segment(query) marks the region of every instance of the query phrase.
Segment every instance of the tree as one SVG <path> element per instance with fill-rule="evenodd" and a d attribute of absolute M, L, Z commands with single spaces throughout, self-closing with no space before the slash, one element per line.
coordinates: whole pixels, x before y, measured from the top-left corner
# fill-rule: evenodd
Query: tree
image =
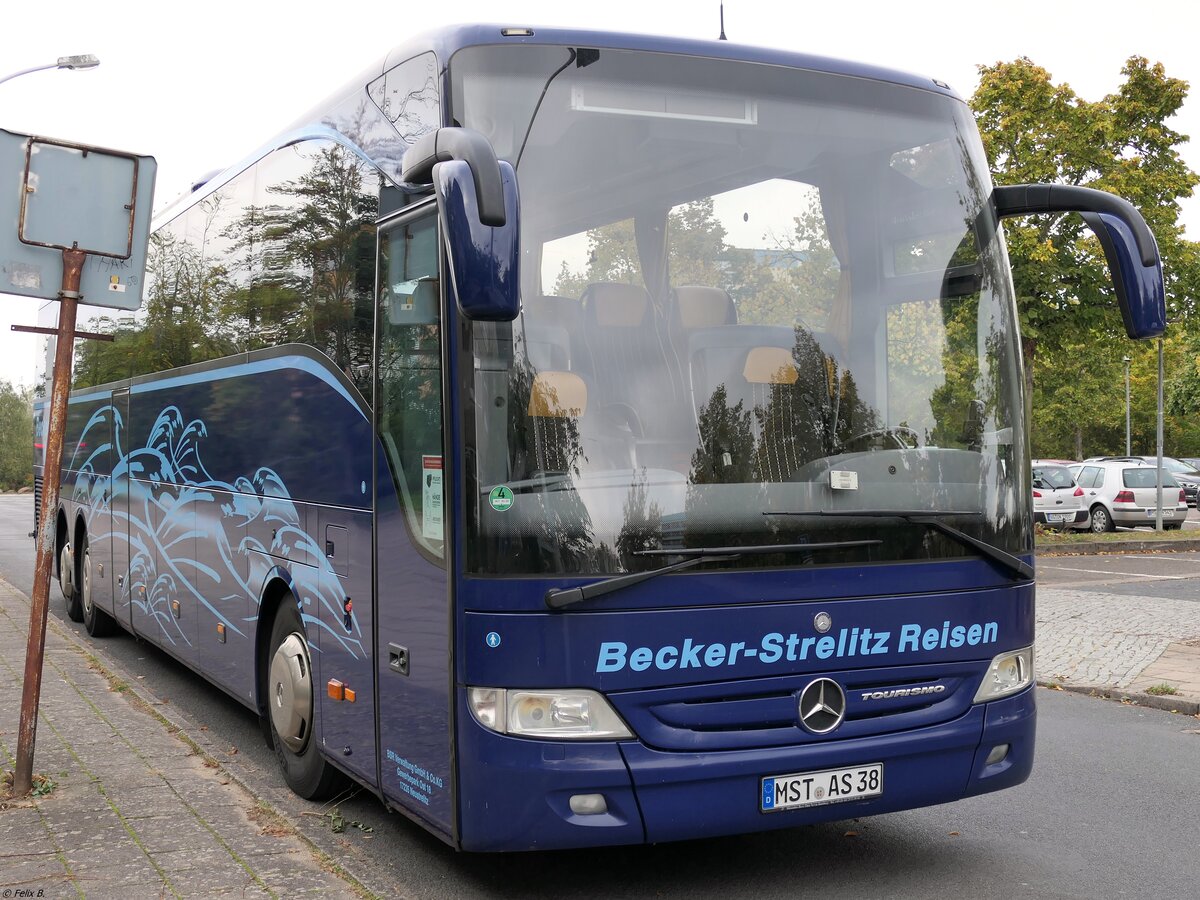
<path fill-rule="evenodd" d="M 32 483 L 34 437 L 33 433 L 32 392 L 28 390 L 19 390 L 7 381 L 0 381 L 0 490 L 14 490 Z"/>
<path fill-rule="evenodd" d="M 1055 183 L 1105 189 L 1128 199 L 1143 212 L 1158 241 L 1163 258 L 1170 315 L 1190 323 L 1196 290 L 1200 285 L 1200 247 L 1184 239 L 1178 222 L 1180 198 L 1189 196 L 1200 179 L 1182 160 L 1177 148 L 1189 139 L 1165 124 L 1179 110 L 1188 92 L 1187 82 L 1167 76 L 1163 66 L 1134 55 L 1121 70 L 1125 80 L 1116 92 L 1092 103 L 1082 99 L 1066 84 L 1054 84 L 1050 73 L 1027 58 L 980 67 L 981 82 L 971 100 L 991 169 L 998 184 Z M 1050 215 L 1005 221 L 1005 229 L 1020 318 L 1027 387 L 1032 388 L 1038 354 L 1059 351 L 1085 333 L 1116 334 L 1121 327 L 1098 242 L 1077 215 Z"/>

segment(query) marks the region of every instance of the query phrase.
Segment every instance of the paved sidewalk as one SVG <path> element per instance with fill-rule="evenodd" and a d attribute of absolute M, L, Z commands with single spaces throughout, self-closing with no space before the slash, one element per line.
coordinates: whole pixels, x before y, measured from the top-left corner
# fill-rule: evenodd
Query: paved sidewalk
<path fill-rule="evenodd" d="M 34 769 L 54 783 L 47 795 L 29 800 L 4 800 L 8 788 L 0 788 L 0 897 L 334 897 L 355 896 L 356 888 L 294 832 L 289 824 L 239 786 L 222 768 L 181 735 L 121 682 L 102 673 L 80 645 L 51 617 L 48 629 Z M 0 771 L 14 767 L 29 615 L 29 600 L 0 578 Z"/>
<path fill-rule="evenodd" d="M 1043 587 L 1037 587 L 1037 678 L 1043 683 L 1112 692 L 1148 705 L 1195 714 L 1200 710 L 1200 602 Z M 1146 689 L 1165 689 L 1174 693 L 1145 693 Z"/>

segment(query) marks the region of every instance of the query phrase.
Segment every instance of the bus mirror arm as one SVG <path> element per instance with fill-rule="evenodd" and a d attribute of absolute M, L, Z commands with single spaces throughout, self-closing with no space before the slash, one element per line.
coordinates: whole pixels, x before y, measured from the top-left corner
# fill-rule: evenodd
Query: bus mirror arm
<path fill-rule="evenodd" d="M 1160 255 L 1154 236 L 1140 212 L 1128 201 L 1104 191 L 1068 185 L 1026 185 L 997 186 L 992 194 L 998 218 L 1046 213 L 1078 212 L 1100 241 L 1110 270 L 1128 336 L 1134 340 L 1161 336 L 1166 326 L 1165 293 Z"/>
<path fill-rule="evenodd" d="M 434 168 L 437 163 L 458 160 L 466 162 L 470 169 L 478 203 L 481 224 L 496 227 L 504 226 L 506 222 L 505 196 L 499 164 L 493 148 L 485 136 L 473 130 L 459 127 L 444 127 L 423 136 L 405 153 L 402 162 L 402 177 L 405 182 L 416 184 L 431 184 L 434 180 Z"/>

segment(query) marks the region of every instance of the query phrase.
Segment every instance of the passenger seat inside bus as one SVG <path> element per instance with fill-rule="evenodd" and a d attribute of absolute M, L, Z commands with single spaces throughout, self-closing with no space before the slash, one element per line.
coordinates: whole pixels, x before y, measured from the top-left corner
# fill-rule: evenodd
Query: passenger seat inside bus
<path fill-rule="evenodd" d="M 553 295 L 537 295 L 523 301 L 524 338 L 527 358 L 536 371 L 545 370 L 571 371 L 577 368 L 581 349 L 583 329 L 582 325 L 583 315 L 581 302 L 575 299 Z"/>
<path fill-rule="evenodd" d="M 779 326 L 743 325 L 699 329 L 690 334 L 688 356 L 695 407 L 709 464 L 732 466 L 734 470 L 751 464 L 756 477 L 769 481 L 788 480 L 802 465 L 826 453 L 829 404 L 829 380 L 825 355 L 810 332 Z M 747 449 L 735 436 L 748 432 L 753 448 Z M 739 454 L 753 457 L 721 463 L 725 454 Z M 720 480 L 721 472 L 716 468 L 706 476 Z M 724 440 L 729 446 L 714 446 Z"/>
<path fill-rule="evenodd" d="M 686 456 L 693 441 L 694 426 L 682 371 L 668 335 L 664 311 L 658 308 L 643 286 L 614 282 L 600 282 L 589 285 L 582 295 L 583 335 L 588 354 L 583 365 L 595 386 L 597 406 L 611 419 L 625 419 L 637 442 L 638 465 L 686 468 Z"/>
<path fill-rule="evenodd" d="M 530 425 L 527 432 L 532 438 L 527 464 L 528 476 L 563 474 L 597 468 L 628 468 L 634 464 L 632 436 L 602 419 L 599 413 L 589 410 L 589 391 L 585 379 L 577 373 L 562 371 L 540 371 L 533 377 L 526 411 Z"/>

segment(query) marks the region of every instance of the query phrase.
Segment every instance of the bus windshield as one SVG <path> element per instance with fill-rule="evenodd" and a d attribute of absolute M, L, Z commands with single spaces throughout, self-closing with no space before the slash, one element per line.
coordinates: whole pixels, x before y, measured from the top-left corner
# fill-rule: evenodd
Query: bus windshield
<path fill-rule="evenodd" d="M 1017 327 L 1007 260 L 988 202 L 990 178 L 969 109 L 945 93 L 863 78 L 658 52 L 519 45 L 466 48 L 451 59 L 452 117 L 483 134 L 517 170 L 521 195 L 522 313 L 513 323 L 467 322 L 459 376 L 463 418 L 467 572 L 493 575 L 620 574 L 662 566 L 669 549 L 780 545 L 780 552 L 748 554 L 716 563 L 725 568 L 861 564 L 974 556 L 973 546 L 912 518 L 930 515 L 991 546 L 1017 554 L 1030 552 L 1029 467 L 1024 448 Z M 816 553 L 805 544 L 847 542 Z"/>

